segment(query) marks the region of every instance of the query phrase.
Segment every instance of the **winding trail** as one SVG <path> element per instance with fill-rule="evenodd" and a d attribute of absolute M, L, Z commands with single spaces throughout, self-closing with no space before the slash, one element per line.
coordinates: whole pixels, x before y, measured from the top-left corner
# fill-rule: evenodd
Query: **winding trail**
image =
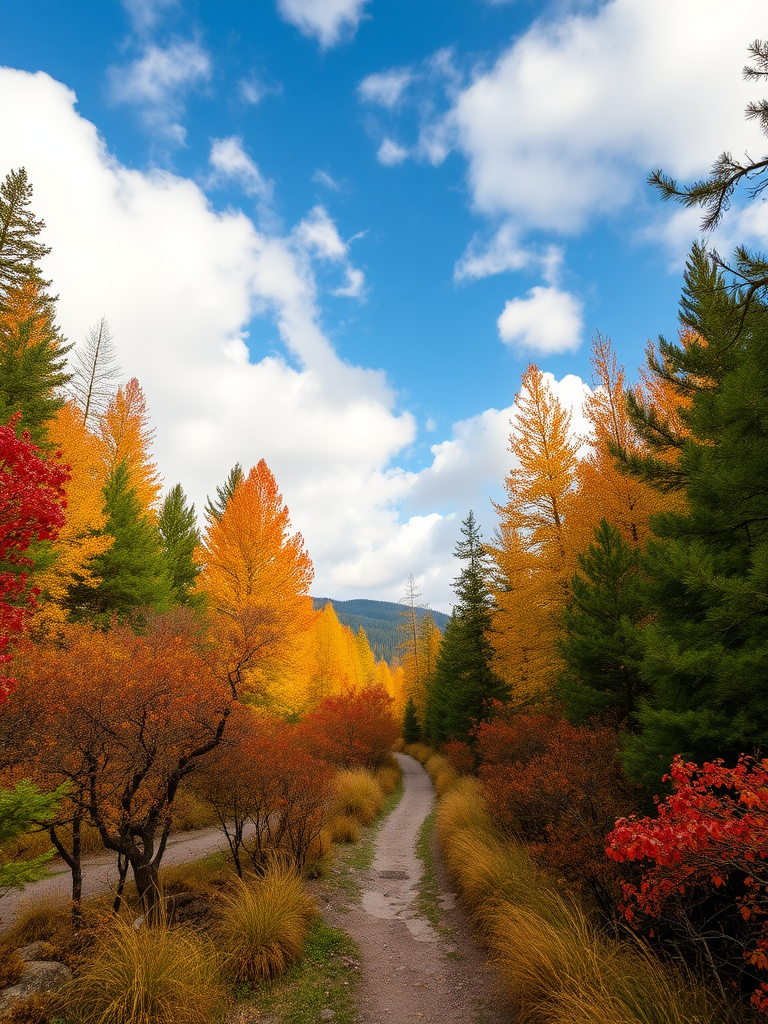
<path fill-rule="evenodd" d="M 439 1022 L 443 1024 L 511 1024 L 513 1019 L 501 1000 L 496 981 L 485 961 L 485 956 L 473 940 L 466 920 L 449 887 L 436 841 L 431 852 L 441 891 L 442 925 L 452 929 L 448 940 L 418 913 L 416 903 L 423 867 L 415 851 L 419 830 L 435 804 L 435 792 L 425 768 L 409 756 L 397 755 L 404 774 L 404 795 L 378 833 L 372 867 L 357 874 L 362 890 L 362 901 L 325 911 L 332 923 L 347 930 L 360 945 L 362 966 L 361 1024 L 388 1024 L 392 1022 Z"/>

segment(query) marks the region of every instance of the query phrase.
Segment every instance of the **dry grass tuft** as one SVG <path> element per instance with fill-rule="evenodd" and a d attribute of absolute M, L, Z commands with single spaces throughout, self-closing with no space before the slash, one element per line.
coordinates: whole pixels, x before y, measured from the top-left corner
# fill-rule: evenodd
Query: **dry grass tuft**
<path fill-rule="evenodd" d="M 211 894 L 228 885 L 232 877 L 232 871 L 226 867 L 226 856 L 222 853 L 201 859 L 167 867 L 161 869 L 159 879 L 161 890 L 166 895 L 173 895 L 183 892 L 192 892 L 202 894 Z"/>
<path fill-rule="evenodd" d="M 342 813 L 333 817 L 329 823 L 328 827 L 331 840 L 335 843 L 357 843 L 360 838 L 360 827 L 358 821 L 353 817 L 347 814 Z"/>
<path fill-rule="evenodd" d="M 405 741 L 401 736 L 395 742 L 393 746 L 393 750 L 400 753 L 404 752 L 406 746 Z"/>
<path fill-rule="evenodd" d="M 228 971 L 235 981 L 254 984 L 263 979 L 279 976 L 299 956 L 308 925 L 317 912 L 314 902 L 305 891 L 299 875 L 291 868 L 274 861 L 262 877 L 238 883 L 234 890 L 223 898 L 217 928 L 217 935 Z"/>
<path fill-rule="evenodd" d="M 55 1019 L 63 1020 L 65 1012 L 64 1000 L 60 992 L 35 995 L 14 1006 L 10 1013 L 2 1018 L 4 1024 L 47 1024 Z"/>
<path fill-rule="evenodd" d="M 404 752 L 417 760 L 423 765 L 434 752 L 432 748 L 420 742 L 406 745 Z"/>
<path fill-rule="evenodd" d="M 431 778 L 438 796 L 442 796 L 458 782 L 459 775 L 447 759 L 442 755 L 433 752 L 423 764 Z"/>
<path fill-rule="evenodd" d="M 191 932 L 162 925 L 137 929 L 120 918 L 113 918 L 94 954 L 85 962 L 69 993 L 72 1018 L 80 1024 L 208 1024 L 221 1009 L 225 996 L 219 978 L 219 962 L 211 944 Z"/>
<path fill-rule="evenodd" d="M 384 803 L 384 795 L 377 779 L 370 771 L 362 768 L 342 770 L 337 775 L 335 781 L 337 810 L 354 818 L 362 825 L 370 824 L 382 808 Z"/>
<path fill-rule="evenodd" d="M 71 902 L 66 900 L 50 898 L 21 906 L 16 918 L 16 923 L 4 939 L 6 945 L 10 947 L 21 947 L 37 941 L 44 940 L 56 945 L 67 942 L 71 936 L 72 924 Z"/>
<path fill-rule="evenodd" d="M 401 778 L 401 772 L 399 766 L 391 766 L 387 765 L 378 769 L 376 773 L 376 778 L 384 794 L 388 795 L 396 790 Z"/>
<path fill-rule="evenodd" d="M 0 948 L 0 989 L 15 984 L 21 977 L 25 969 L 25 962 L 20 958 L 15 950 L 8 948 Z"/>
<path fill-rule="evenodd" d="M 491 952 L 519 1024 L 717 1024 L 727 1017 L 703 988 L 638 946 L 622 944 L 604 934 L 575 901 L 564 899 L 547 876 L 534 863 L 523 846 L 500 835 L 484 808 L 474 780 L 462 777 L 454 785 L 438 805 L 437 826 L 446 866 Z"/>

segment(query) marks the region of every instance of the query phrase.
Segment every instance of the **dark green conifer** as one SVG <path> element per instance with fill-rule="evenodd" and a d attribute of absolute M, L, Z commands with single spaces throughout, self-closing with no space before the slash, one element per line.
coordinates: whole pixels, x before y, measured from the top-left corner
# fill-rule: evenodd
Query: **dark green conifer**
<path fill-rule="evenodd" d="M 224 484 L 216 487 L 216 494 L 215 498 L 207 497 L 205 511 L 206 518 L 212 522 L 220 521 L 226 509 L 228 501 L 244 478 L 243 470 L 241 465 L 238 461 L 231 470 Z"/>
<path fill-rule="evenodd" d="M 92 570 L 101 580 L 96 587 L 77 586 L 70 592 L 68 604 L 76 617 L 88 617 L 106 623 L 116 614 L 119 620 L 140 609 L 165 610 L 171 603 L 171 591 L 157 527 L 144 516 L 134 489 L 130 486 L 127 465 L 123 461 L 113 471 L 104 488 L 105 509 L 108 517 L 103 531 L 114 538 L 113 546 L 92 560 Z"/>
<path fill-rule="evenodd" d="M 586 553 L 578 555 L 580 570 L 573 578 L 571 600 L 563 616 L 565 635 L 558 645 L 567 667 L 559 681 L 558 694 L 568 717 L 576 725 L 595 717 L 614 713 L 625 723 L 634 728 L 638 699 L 648 691 L 639 674 L 642 645 L 638 626 L 647 613 L 642 588 L 637 551 L 626 543 L 617 529 L 603 520 L 595 531 L 595 539 Z"/>
<path fill-rule="evenodd" d="M 194 551 L 200 541 L 194 505 L 188 506 L 186 497 L 180 483 L 176 484 L 165 497 L 158 519 L 158 526 L 167 576 L 170 583 L 172 598 L 175 604 L 186 605 L 191 603 L 191 592 L 200 569 L 194 562 Z"/>
<path fill-rule="evenodd" d="M 466 563 L 453 584 L 458 600 L 444 635 L 437 662 L 433 684 L 428 694 L 424 730 L 433 741 L 441 742 L 451 737 L 466 740 L 474 722 L 482 718 L 488 701 L 504 698 L 507 694 L 505 685 L 491 669 L 492 649 L 490 640 L 492 601 L 488 585 L 488 557 L 474 515 L 471 511 L 460 527 L 463 538 L 456 545 L 455 556 Z"/>
<path fill-rule="evenodd" d="M 402 729 L 403 738 L 406 744 L 411 744 L 421 740 L 421 729 L 418 720 L 416 708 L 412 697 L 409 697 L 406 703 L 404 713 Z"/>

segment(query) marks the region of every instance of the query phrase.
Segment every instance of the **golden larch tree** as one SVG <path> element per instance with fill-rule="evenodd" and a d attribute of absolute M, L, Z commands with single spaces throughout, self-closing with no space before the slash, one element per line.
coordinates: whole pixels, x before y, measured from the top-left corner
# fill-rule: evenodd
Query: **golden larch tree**
<path fill-rule="evenodd" d="M 570 526 L 577 498 L 579 441 L 570 432 L 571 415 L 555 396 L 539 368 L 531 364 L 523 375 L 521 391 L 516 397 L 516 411 L 509 445 L 517 467 L 506 477 L 507 504 L 495 506 L 501 519 L 490 548 L 496 562 L 494 596 L 497 606 L 494 622 L 495 671 L 509 685 L 513 698 L 525 701 L 548 692 L 562 664 L 555 643 L 561 631 L 560 616 L 569 595 L 570 582 L 576 565 L 577 543 Z"/>
<path fill-rule="evenodd" d="M 291 656 L 297 637 L 310 626 L 314 617 L 309 589 L 313 576 L 313 567 L 300 533 L 290 533 L 290 513 L 263 458 L 236 487 L 220 519 L 210 518 L 205 536 L 196 556 L 201 568 L 196 588 L 206 595 L 213 634 L 217 647 L 219 669 L 235 687 L 243 680 L 259 686 L 258 671 Z"/>
<path fill-rule="evenodd" d="M 135 491 L 145 515 L 156 515 L 162 491 L 162 479 L 150 453 L 156 432 L 150 427 L 146 399 L 137 379 L 133 378 L 124 386 L 120 387 L 100 421 L 100 436 L 102 457 L 108 477 L 123 461 L 127 465 L 129 484 Z"/>

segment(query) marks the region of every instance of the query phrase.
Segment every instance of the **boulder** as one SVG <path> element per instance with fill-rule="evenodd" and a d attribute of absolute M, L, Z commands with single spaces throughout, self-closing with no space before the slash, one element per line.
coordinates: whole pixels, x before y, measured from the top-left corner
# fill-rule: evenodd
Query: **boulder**
<path fill-rule="evenodd" d="M 33 996 L 49 993 L 55 991 L 71 980 L 72 974 L 69 968 L 59 962 L 29 960 L 26 964 L 25 972 L 17 983 L 0 990 L 0 1019 L 9 1016 L 14 1007 Z"/>

